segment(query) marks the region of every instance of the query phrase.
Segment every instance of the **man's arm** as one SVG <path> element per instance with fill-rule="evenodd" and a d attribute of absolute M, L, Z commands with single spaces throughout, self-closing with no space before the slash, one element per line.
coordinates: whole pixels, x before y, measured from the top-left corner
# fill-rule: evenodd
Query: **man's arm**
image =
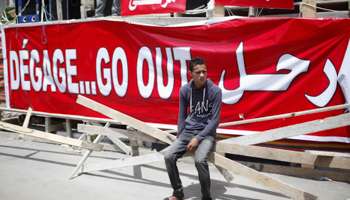
<path fill-rule="evenodd" d="M 179 136 L 184 129 L 185 127 L 185 121 L 187 117 L 187 111 L 188 103 L 186 98 L 185 98 L 183 89 L 180 89 L 179 102 L 179 111 L 178 124 L 178 128 L 177 126 L 178 132 L 177 137 L 179 137 Z"/>

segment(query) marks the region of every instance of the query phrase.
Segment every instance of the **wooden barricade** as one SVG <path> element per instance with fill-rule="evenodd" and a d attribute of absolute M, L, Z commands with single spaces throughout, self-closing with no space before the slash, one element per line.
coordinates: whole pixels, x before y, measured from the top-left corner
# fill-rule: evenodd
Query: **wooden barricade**
<path fill-rule="evenodd" d="M 282 150 L 273 151 L 275 150 L 261 147 L 245 146 L 248 145 L 271 141 L 297 135 L 336 128 L 350 125 L 350 113 L 338 116 L 324 119 L 322 121 L 318 120 L 267 131 L 262 133 L 224 140 L 217 143 L 216 148 L 216 152 L 210 154 L 209 160 L 222 169 L 227 170 L 245 177 L 261 184 L 271 189 L 295 199 L 320 199 L 311 194 L 298 189 L 250 168 L 240 164 L 232 160 L 226 158 L 219 154 L 235 151 L 235 148 L 241 149 L 241 152 L 246 152 L 247 148 L 251 152 L 256 151 L 268 153 L 276 155 L 276 159 L 280 159 L 284 153 L 289 154 L 293 162 L 310 163 L 318 165 L 343 169 L 350 169 L 349 159 L 336 158 L 334 161 L 326 163 L 322 162 L 316 162 L 317 157 L 308 156 L 304 161 L 295 158 L 299 156 L 303 157 L 305 153 Z M 174 136 L 166 132 L 145 124 L 138 120 L 125 115 L 119 112 L 87 98 L 79 95 L 77 101 L 77 103 L 128 125 L 150 136 L 169 144 L 175 140 Z M 143 156 L 131 157 L 125 163 L 125 159 L 84 165 L 84 172 L 108 169 L 150 163 L 162 160 L 161 152 Z"/>
<path fill-rule="evenodd" d="M 84 124 L 78 124 L 78 132 L 84 132 L 84 135 L 98 135 L 93 142 L 87 142 L 69 137 L 65 137 L 28 128 L 29 120 L 31 114 L 36 112 L 29 109 L 22 127 L 3 122 L 0 122 L 0 128 L 15 132 L 24 135 L 28 135 L 84 148 L 88 149 L 79 163 L 72 173 L 70 178 L 77 174 L 84 164 L 84 170 L 81 172 L 88 172 L 128 166 L 136 166 L 164 160 L 163 155 L 168 149 L 144 155 L 138 156 L 138 145 L 137 141 L 147 141 L 156 143 L 171 144 L 176 138 L 174 135 L 147 124 L 80 95 L 78 94 L 77 103 L 112 118 L 111 120 L 105 120 L 82 117 L 82 118 L 91 120 L 92 125 Z M 251 168 L 225 157 L 224 154 L 231 154 L 300 164 L 312 167 L 308 169 L 302 169 L 304 174 L 315 174 L 320 173 L 313 167 L 319 167 L 332 168 L 342 170 L 350 170 L 350 158 L 346 154 L 342 154 L 313 152 L 300 152 L 254 146 L 247 146 L 299 135 L 342 127 L 350 125 L 350 114 L 343 114 L 341 115 L 270 130 L 260 133 L 228 139 L 217 142 L 214 152 L 210 154 L 208 160 L 214 164 L 223 175 L 228 182 L 233 179 L 232 173 L 245 177 L 273 190 L 281 193 L 294 199 L 319 199 L 318 197 L 282 182 Z M 121 160 L 106 161 L 97 163 L 85 164 L 84 163 L 93 150 L 100 151 L 104 145 L 99 143 L 104 137 L 108 137 L 118 149 L 128 155 L 135 155 Z M 316 109 L 316 111 L 292 113 L 286 115 L 294 116 L 311 113 L 329 111 L 327 110 L 346 108 L 350 106 L 350 104 L 328 108 Z M 280 116 L 268 117 L 264 119 L 244 120 L 240 122 L 236 122 L 221 124 L 219 126 L 225 126 L 264 120 L 271 120 L 280 117 L 285 118 L 285 114 Z M 282 173 L 288 170 L 290 175 L 293 175 L 294 170 L 290 170 L 285 167 L 274 167 L 266 164 L 267 172 Z M 131 127 L 128 131 L 109 127 L 110 122 L 121 124 Z M 124 144 L 119 138 L 125 138 L 130 139 L 131 147 Z M 342 176 L 344 181 L 350 181 L 349 175 Z M 332 176 L 332 171 L 325 174 Z M 141 178 L 142 174 L 139 172 L 137 176 Z M 99 122 L 105 123 L 104 128 Z M 193 156 L 188 152 L 186 156 Z M 70 119 L 68 115 L 66 119 Z M 250 163 L 251 166 L 255 164 Z"/>

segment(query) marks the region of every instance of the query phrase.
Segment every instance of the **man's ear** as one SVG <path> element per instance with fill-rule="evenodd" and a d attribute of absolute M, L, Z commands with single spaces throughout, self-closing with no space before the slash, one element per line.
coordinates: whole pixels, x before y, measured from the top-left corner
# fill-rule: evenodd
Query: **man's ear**
<path fill-rule="evenodd" d="M 193 77 L 192 75 L 192 71 L 188 71 L 190 76 Z"/>

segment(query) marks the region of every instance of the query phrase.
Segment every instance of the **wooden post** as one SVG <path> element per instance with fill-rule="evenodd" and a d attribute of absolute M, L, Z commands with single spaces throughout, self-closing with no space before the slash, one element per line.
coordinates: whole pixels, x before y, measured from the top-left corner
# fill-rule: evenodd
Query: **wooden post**
<path fill-rule="evenodd" d="M 214 2 L 213 13 L 213 17 L 225 17 L 225 6 L 221 5 L 215 5 L 215 0 Z"/>
<path fill-rule="evenodd" d="M 45 132 L 49 133 L 49 131 L 50 133 L 49 128 L 51 124 L 51 117 L 45 117 Z"/>
<path fill-rule="evenodd" d="M 70 119 L 66 119 L 66 127 L 67 137 L 73 138 L 72 129 L 71 124 L 71 120 Z"/>
<path fill-rule="evenodd" d="M 23 125 L 23 127 L 28 128 L 29 124 L 32 111 L 32 108 L 29 108 L 25 119 Z"/>
<path fill-rule="evenodd" d="M 33 108 L 29 107 L 27 114 L 24 121 L 23 126 L 24 128 L 28 128 L 29 124 L 32 111 L 32 109 Z M 19 139 L 23 139 L 24 138 L 24 134 L 20 133 L 22 134 L 19 134 Z"/>
<path fill-rule="evenodd" d="M 139 156 L 139 150 L 138 141 L 136 140 L 130 140 L 130 143 L 132 147 L 132 156 Z M 142 175 L 141 168 L 139 165 L 134 165 L 133 168 L 134 174 L 134 178 L 138 179 L 142 179 Z"/>
<path fill-rule="evenodd" d="M 303 3 L 302 8 L 302 17 L 305 18 L 315 18 L 316 16 L 316 0 L 303 0 L 302 3 Z"/>
<path fill-rule="evenodd" d="M 248 16 L 249 17 L 255 17 L 256 15 L 257 9 L 254 7 L 249 7 Z"/>
<path fill-rule="evenodd" d="M 81 18 L 82 19 L 86 19 L 87 18 L 87 14 L 85 8 L 85 6 L 80 6 Z"/>
<path fill-rule="evenodd" d="M 57 13 L 57 17 L 58 21 L 63 20 L 62 7 L 61 0 L 56 0 Z"/>

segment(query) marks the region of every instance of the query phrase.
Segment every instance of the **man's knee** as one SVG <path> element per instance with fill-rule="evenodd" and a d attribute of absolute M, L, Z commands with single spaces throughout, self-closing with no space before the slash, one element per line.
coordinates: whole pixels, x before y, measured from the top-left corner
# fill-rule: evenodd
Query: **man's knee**
<path fill-rule="evenodd" d="M 195 162 L 195 166 L 197 167 L 200 166 L 207 165 L 207 159 L 203 157 L 197 158 L 199 157 L 195 157 L 194 162 Z"/>
<path fill-rule="evenodd" d="M 172 154 L 168 152 L 167 151 L 164 155 L 164 159 L 166 163 L 173 162 L 174 162 L 175 158 L 176 157 Z"/>

